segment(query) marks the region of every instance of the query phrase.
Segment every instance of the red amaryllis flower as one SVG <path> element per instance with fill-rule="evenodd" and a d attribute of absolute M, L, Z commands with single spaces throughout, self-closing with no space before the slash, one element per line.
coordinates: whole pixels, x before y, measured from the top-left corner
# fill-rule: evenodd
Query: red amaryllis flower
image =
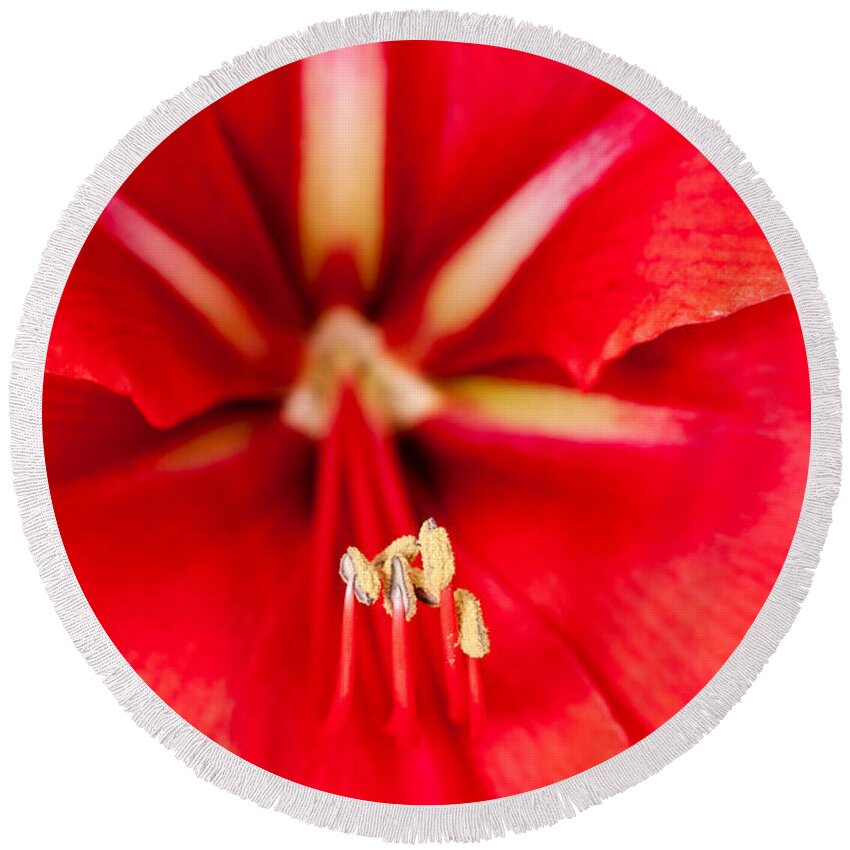
<path fill-rule="evenodd" d="M 621 752 L 666 721 L 708 682 L 752 624 L 783 563 L 801 506 L 809 447 L 809 397 L 805 352 L 796 312 L 775 256 L 742 201 L 706 159 L 658 117 L 619 91 L 558 63 L 501 48 L 436 42 L 394 42 L 340 50 L 284 67 L 227 95 L 184 124 L 146 158 L 106 208 L 79 255 L 55 318 L 44 385 L 45 450 L 56 515 L 68 554 L 93 609 L 117 647 L 151 687 L 193 726 L 246 759 L 284 777 L 333 793 L 392 803 L 458 803 L 516 794 L 563 779 Z M 340 556 L 352 545 L 371 558 L 431 516 L 449 533 L 455 574 L 436 610 L 423 605 L 409 621 L 389 604 L 363 605 L 339 577 Z M 492 651 L 474 660 L 455 645 L 450 592 L 459 587 L 475 594 Z M 459 595 L 461 618 L 480 626 L 472 597 Z M 384 590 L 405 577 L 384 572 Z"/>

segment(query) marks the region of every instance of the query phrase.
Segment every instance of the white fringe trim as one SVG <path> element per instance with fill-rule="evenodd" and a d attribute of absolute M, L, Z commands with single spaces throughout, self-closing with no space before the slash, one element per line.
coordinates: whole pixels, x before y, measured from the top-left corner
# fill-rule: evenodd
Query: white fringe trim
<path fill-rule="evenodd" d="M 237 57 L 162 104 L 126 136 L 79 189 L 48 244 L 26 302 L 14 351 L 11 384 L 12 454 L 16 486 L 25 533 L 53 604 L 77 647 L 138 724 L 172 750 L 202 778 L 240 796 L 314 824 L 395 841 L 471 841 L 541 827 L 571 816 L 649 777 L 700 740 L 742 696 L 790 626 L 808 590 L 829 525 L 840 478 L 840 402 L 834 332 L 812 265 L 795 229 L 768 188 L 723 130 L 643 71 L 584 42 L 545 28 L 498 17 L 430 11 L 371 14 L 318 25 Z M 125 179 L 157 144 L 201 109 L 250 80 L 302 58 L 344 46 L 399 39 L 433 39 L 497 45 L 547 57 L 589 73 L 621 89 L 653 110 L 685 136 L 717 167 L 744 200 L 772 245 L 789 283 L 803 327 L 811 379 L 812 403 L 812 449 L 808 484 L 800 521 L 787 560 L 769 598 L 738 648 L 704 689 L 668 722 L 630 749 L 583 773 L 541 789 L 488 802 L 440 806 L 389 805 L 332 795 L 284 779 L 242 760 L 189 725 L 152 692 L 117 651 L 87 603 L 66 556 L 54 516 L 45 469 L 41 425 L 42 382 L 50 330 L 62 290 L 78 252 L 102 210 Z"/>

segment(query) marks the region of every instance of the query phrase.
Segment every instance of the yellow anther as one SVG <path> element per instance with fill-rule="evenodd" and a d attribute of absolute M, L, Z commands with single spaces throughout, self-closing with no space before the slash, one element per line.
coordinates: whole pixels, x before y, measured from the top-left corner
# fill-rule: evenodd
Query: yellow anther
<path fill-rule="evenodd" d="M 351 585 L 356 598 L 363 604 L 371 605 L 379 597 L 381 589 L 381 574 L 356 547 L 349 546 L 340 561 L 340 575 L 344 582 Z"/>
<path fill-rule="evenodd" d="M 480 658 L 489 653 L 490 649 L 489 635 L 483 619 L 480 602 L 471 592 L 463 589 L 457 589 L 454 594 L 454 599 L 458 624 L 459 646 L 464 653 L 473 658 Z"/>
<path fill-rule="evenodd" d="M 428 519 L 422 524 L 419 534 L 419 543 L 423 569 L 414 573 L 413 579 L 418 598 L 431 606 L 439 605 L 442 590 L 449 586 L 453 578 L 455 569 L 453 552 L 447 531 L 432 519 Z"/>
<path fill-rule="evenodd" d="M 387 561 L 389 576 L 385 579 L 383 599 L 385 609 L 391 617 L 394 612 L 394 605 L 398 602 L 402 605 L 405 615 L 405 619 L 409 621 L 416 614 L 416 597 L 410 574 L 411 570 L 408 562 L 404 556 L 395 554 Z"/>
<path fill-rule="evenodd" d="M 388 614 L 392 615 L 391 587 L 393 580 L 393 558 L 398 557 L 401 561 L 401 570 L 404 576 L 403 583 L 407 590 L 405 598 L 405 610 L 408 621 L 415 613 L 416 607 L 415 585 L 412 574 L 421 572 L 411 567 L 411 563 L 418 556 L 419 550 L 416 538 L 412 535 L 405 535 L 394 540 L 380 553 L 372 561 L 372 565 L 380 574 L 383 580 L 384 591 L 383 595 L 384 607 Z"/>

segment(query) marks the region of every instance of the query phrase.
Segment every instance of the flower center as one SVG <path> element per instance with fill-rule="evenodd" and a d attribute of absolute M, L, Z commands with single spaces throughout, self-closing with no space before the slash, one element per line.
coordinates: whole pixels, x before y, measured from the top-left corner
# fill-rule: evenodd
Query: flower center
<path fill-rule="evenodd" d="M 315 439 L 320 439 L 328 434 L 338 402 L 340 389 L 347 384 L 354 388 L 364 410 L 374 424 L 393 430 L 410 427 L 430 415 L 439 406 L 439 393 L 421 374 L 387 350 L 383 337 L 379 329 L 358 312 L 347 306 L 337 305 L 324 312 L 314 326 L 305 349 L 305 356 L 298 376 L 283 403 L 281 416 L 288 425 Z"/>

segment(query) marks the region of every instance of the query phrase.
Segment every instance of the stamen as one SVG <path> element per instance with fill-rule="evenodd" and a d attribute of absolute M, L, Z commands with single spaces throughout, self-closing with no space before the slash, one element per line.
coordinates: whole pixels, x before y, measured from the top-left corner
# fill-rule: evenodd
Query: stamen
<path fill-rule="evenodd" d="M 390 562 L 390 578 L 387 596 L 391 615 L 395 617 L 397 604 L 401 604 L 407 621 L 411 619 L 416 611 L 416 598 L 410 576 L 410 570 L 408 560 L 402 555 L 392 555 Z"/>
<path fill-rule="evenodd" d="M 490 644 L 489 635 L 484 622 L 479 600 L 470 591 L 459 589 L 454 592 L 454 598 L 459 630 L 459 644 L 462 651 L 471 658 L 481 658 L 490 651 Z"/>
<path fill-rule="evenodd" d="M 441 629 L 445 651 L 444 656 L 448 664 L 454 666 L 456 659 L 456 648 L 458 644 L 458 626 L 452 588 L 447 586 L 441 593 L 440 604 Z"/>
<path fill-rule="evenodd" d="M 422 523 L 419 534 L 419 543 L 423 565 L 422 572 L 414 577 L 414 581 L 417 597 L 428 605 L 435 606 L 440 604 L 442 591 L 450 585 L 455 571 L 454 557 L 448 534 L 445 529 L 437 525 L 435 519 L 431 518 Z"/>
<path fill-rule="evenodd" d="M 479 665 L 479 658 L 470 656 L 467 660 L 469 699 L 469 737 L 473 742 L 479 739 L 484 724 L 484 707 Z"/>
<path fill-rule="evenodd" d="M 346 586 L 341 637 L 339 668 L 330 719 L 341 720 L 348 712 L 353 686 L 355 600 L 370 606 L 380 595 L 392 620 L 390 653 L 393 705 L 388 724 L 388 731 L 407 740 L 417 736 L 414 696 L 408 658 L 408 622 L 416 612 L 418 598 L 440 608 L 439 623 L 446 691 L 446 712 L 452 722 L 466 727 L 472 740 L 480 734 L 484 717 L 483 693 L 478 663 L 490 650 L 490 641 L 479 601 L 469 590 L 451 588 L 455 564 L 448 533 L 431 518 L 422 523 L 418 538 L 406 535 L 395 539 L 370 561 L 355 547 L 349 547 L 340 559 L 339 573 Z M 421 554 L 423 569 L 414 569 L 410 564 Z M 458 656 L 458 646 L 465 657 Z"/>
<path fill-rule="evenodd" d="M 348 548 L 341 558 L 340 563 L 340 576 L 353 593 L 359 602 L 370 606 L 379 597 L 381 588 L 381 578 L 379 573 L 359 550 L 353 546 Z"/>
<path fill-rule="evenodd" d="M 483 725 L 484 715 L 483 697 L 479 667 L 479 660 L 490 651 L 489 635 L 486 628 L 478 599 L 471 592 L 459 588 L 454 595 L 459 631 L 459 644 L 462 651 L 468 656 L 466 660 L 468 673 L 469 735 L 474 742 L 479 736 Z"/>
<path fill-rule="evenodd" d="M 418 543 L 416 539 L 413 535 L 405 535 L 394 540 L 380 553 L 373 560 L 373 564 L 383 570 L 386 564 L 390 562 L 393 556 L 398 555 L 404 557 L 408 564 L 412 563 L 418 555 L 419 551 Z"/>
<path fill-rule="evenodd" d="M 411 568 L 410 564 L 418 555 L 418 548 L 416 540 L 411 534 L 395 540 L 373 559 L 372 566 L 381 574 L 384 584 L 384 606 L 389 616 L 393 615 L 392 590 L 397 586 L 403 591 L 402 595 L 406 617 L 409 621 L 416 612 L 416 597 L 412 574 L 421 572 Z"/>
<path fill-rule="evenodd" d="M 354 582 L 350 580 L 347 584 L 343 609 L 339 662 L 336 687 L 328 719 L 332 724 L 342 721 L 347 715 L 351 700 L 353 674 L 355 597 Z"/>
<path fill-rule="evenodd" d="M 443 649 L 444 674 L 446 683 L 448 714 L 451 721 L 460 724 L 463 720 L 465 697 L 463 689 L 461 665 L 457 664 L 458 627 L 452 587 L 443 588 L 440 597 L 440 627 Z"/>

